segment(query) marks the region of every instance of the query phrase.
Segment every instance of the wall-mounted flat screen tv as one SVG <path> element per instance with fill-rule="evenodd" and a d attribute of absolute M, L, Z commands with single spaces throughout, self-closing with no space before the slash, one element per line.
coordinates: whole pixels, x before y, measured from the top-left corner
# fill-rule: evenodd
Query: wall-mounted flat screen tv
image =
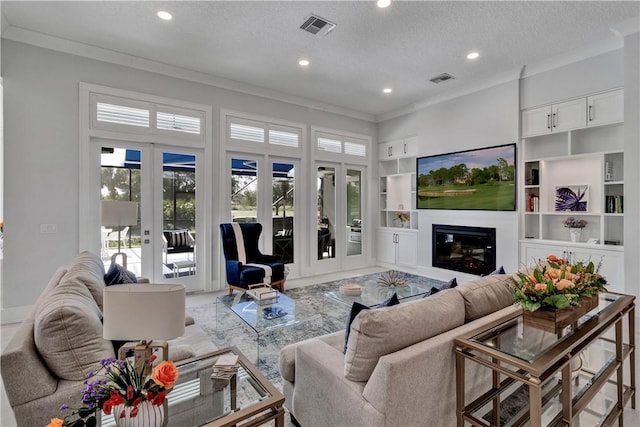
<path fill-rule="evenodd" d="M 417 193 L 417 209 L 480 210 L 503 211 L 516 211 L 516 144 L 502 145 L 417 158 Z"/>

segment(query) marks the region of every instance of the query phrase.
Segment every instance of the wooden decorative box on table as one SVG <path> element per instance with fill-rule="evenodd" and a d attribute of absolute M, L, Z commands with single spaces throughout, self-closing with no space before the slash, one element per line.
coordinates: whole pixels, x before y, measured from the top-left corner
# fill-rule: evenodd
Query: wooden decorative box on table
<path fill-rule="evenodd" d="M 579 305 L 561 309 L 540 309 L 532 312 L 527 310 L 523 310 L 523 316 L 524 324 L 557 334 L 567 326 L 575 322 L 581 317 L 598 306 L 599 302 L 599 298 L 597 294 L 595 296 L 583 298 L 580 302 Z"/>

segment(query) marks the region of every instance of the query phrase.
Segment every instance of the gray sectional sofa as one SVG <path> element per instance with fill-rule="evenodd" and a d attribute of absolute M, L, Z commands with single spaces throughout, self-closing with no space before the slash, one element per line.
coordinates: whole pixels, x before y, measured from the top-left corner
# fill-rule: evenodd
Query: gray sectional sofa
<path fill-rule="evenodd" d="M 456 404 L 454 338 L 521 309 L 513 303 L 513 283 L 510 275 L 493 275 L 471 281 L 422 299 L 402 303 L 394 306 L 362 311 L 352 322 L 346 353 L 343 353 L 345 330 L 290 345 L 282 349 L 280 355 L 280 368 L 286 400 L 285 405 L 302 427 L 409 426 L 456 426 Z M 465 370 L 467 401 L 480 395 L 478 385 L 490 380 L 489 371 L 471 363 Z"/>
<path fill-rule="evenodd" d="M 100 258 L 93 253 L 83 252 L 72 261 L 69 268 L 61 267 L 56 271 L 34 305 L 28 316 L 23 322 L 1 355 L 2 377 L 8 398 L 19 426 L 45 426 L 52 417 L 61 417 L 60 405 L 78 406 L 84 387 L 82 383 L 89 373 L 97 370 L 101 359 L 115 356 L 113 343 L 102 338 L 102 292 L 104 288 L 104 267 Z M 208 353 L 217 349 L 207 336 L 191 319 L 187 319 L 185 332 L 183 336 L 169 342 L 169 359 L 176 361 Z"/>

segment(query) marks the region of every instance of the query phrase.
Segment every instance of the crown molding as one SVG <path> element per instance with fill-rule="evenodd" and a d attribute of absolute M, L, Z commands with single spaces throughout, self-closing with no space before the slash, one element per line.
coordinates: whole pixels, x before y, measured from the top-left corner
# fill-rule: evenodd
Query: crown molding
<path fill-rule="evenodd" d="M 623 38 L 630 35 L 640 32 L 640 17 L 634 17 L 612 26 L 611 31 L 616 35 Z"/>
<path fill-rule="evenodd" d="M 375 122 L 374 115 L 312 100 L 216 76 L 134 56 L 115 51 L 64 39 L 14 26 L 8 25 L 2 32 L 2 38 L 51 50 L 106 62 L 176 78 L 234 91 L 287 103 L 318 111 L 336 114 L 370 122 Z"/>

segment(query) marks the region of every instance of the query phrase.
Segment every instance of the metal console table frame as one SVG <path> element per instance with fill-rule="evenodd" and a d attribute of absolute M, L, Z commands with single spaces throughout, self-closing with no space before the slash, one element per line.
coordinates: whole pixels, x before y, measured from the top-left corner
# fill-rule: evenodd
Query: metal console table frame
<path fill-rule="evenodd" d="M 455 340 L 457 417 L 457 427 L 463 427 L 465 423 L 480 427 L 500 426 L 500 398 L 520 383 L 529 387 L 528 408 L 518 415 L 518 419 L 509 421 L 511 425 L 521 425 L 528 421 L 531 427 L 543 426 L 543 414 L 547 425 L 570 426 L 605 385 L 615 385 L 615 405 L 603 415 L 602 425 L 609 426 L 614 424 L 617 418 L 619 426 L 623 426 L 623 411 L 628 401 L 635 409 L 635 296 L 601 292 L 598 307 L 585 315 L 558 335 L 525 324 L 521 313 L 512 314 Z M 572 363 L 585 349 L 599 340 L 608 346 L 613 346 L 612 355 L 596 372 L 586 372 L 588 379 L 580 388 L 572 389 L 576 380 L 572 378 Z M 477 363 L 491 370 L 491 387 L 487 387 L 487 391 L 470 403 L 465 403 L 465 366 L 467 362 Z M 628 319 L 628 342 L 624 343 L 623 322 L 625 315 Z M 623 370 L 625 363 L 629 365 L 629 384 L 625 385 Z M 493 414 L 482 413 L 491 404 Z M 560 410 L 550 404 L 555 398 Z M 608 338 L 613 327 L 614 338 Z M 539 341 L 531 340 L 532 336 L 539 337 Z"/>

